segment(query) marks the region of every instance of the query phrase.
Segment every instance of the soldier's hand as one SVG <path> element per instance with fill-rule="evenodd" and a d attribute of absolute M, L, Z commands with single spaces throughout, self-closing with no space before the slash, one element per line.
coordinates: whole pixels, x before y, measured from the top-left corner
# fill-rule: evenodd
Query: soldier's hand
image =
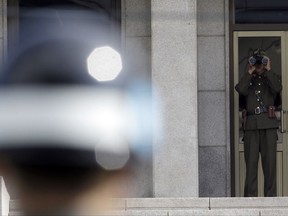
<path fill-rule="evenodd" d="M 251 74 L 255 71 L 256 67 L 253 65 L 249 64 L 248 67 L 248 73 Z"/>
<path fill-rule="evenodd" d="M 266 57 L 268 60 L 267 64 L 265 65 L 265 69 L 268 71 L 272 70 L 271 69 L 271 60 L 267 57 Z"/>

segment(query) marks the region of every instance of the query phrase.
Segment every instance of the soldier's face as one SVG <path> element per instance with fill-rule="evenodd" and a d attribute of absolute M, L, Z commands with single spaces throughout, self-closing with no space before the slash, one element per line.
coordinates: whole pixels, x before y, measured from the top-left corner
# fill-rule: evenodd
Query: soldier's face
<path fill-rule="evenodd" d="M 258 64 L 254 66 L 257 67 L 255 69 L 256 73 L 260 74 L 263 73 L 264 69 L 264 65 L 262 64 Z"/>

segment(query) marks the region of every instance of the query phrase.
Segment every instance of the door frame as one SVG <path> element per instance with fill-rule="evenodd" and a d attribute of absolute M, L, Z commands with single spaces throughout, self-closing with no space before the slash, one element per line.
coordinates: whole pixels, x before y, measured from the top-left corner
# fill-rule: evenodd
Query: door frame
<path fill-rule="evenodd" d="M 239 125 L 239 97 L 238 93 L 234 90 L 234 86 L 238 83 L 238 49 L 238 37 L 281 37 L 281 61 L 282 63 L 281 68 L 282 84 L 287 83 L 288 74 L 284 73 L 288 70 L 288 63 L 286 60 L 288 49 L 288 31 L 234 31 L 233 34 L 233 78 L 233 84 L 231 88 L 233 87 L 233 109 L 230 110 L 233 111 L 233 135 L 234 140 L 233 141 L 234 157 L 232 157 L 234 161 L 233 165 L 234 175 L 235 192 L 235 196 L 240 196 L 241 193 L 240 188 L 240 163 L 239 150 L 240 152 L 239 143 L 239 127 L 236 125 Z M 282 146 L 283 150 L 283 182 L 288 182 L 288 174 L 286 171 L 288 168 L 288 156 L 287 149 L 288 151 L 287 142 L 287 133 L 283 133 L 283 142 Z M 283 85 L 282 98 L 287 98 L 288 92 L 288 86 Z M 282 110 L 286 111 L 288 102 L 287 100 L 282 100 Z M 288 195 L 288 188 L 287 184 L 283 184 L 283 195 Z M 287 129 L 287 114 L 284 114 L 284 117 L 283 121 L 284 125 L 284 129 Z"/>

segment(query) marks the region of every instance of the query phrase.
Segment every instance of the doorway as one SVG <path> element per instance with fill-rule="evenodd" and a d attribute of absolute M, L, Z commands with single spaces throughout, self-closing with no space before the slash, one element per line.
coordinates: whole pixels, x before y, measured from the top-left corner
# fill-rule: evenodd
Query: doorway
<path fill-rule="evenodd" d="M 287 135 L 288 131 L 286 131 L 288 126 L 287 122 L 288 108 L 287 96 L 288 92 L 288 77 L 287 73 L 288 65 L 287 59 L 288 43 L 288 32 L 284 31 L 238 31 L 233 33 L 234 59 L 233 71 L 234 71 L 234 87 L 244 73 L 247 72 L 248 60 L 252 50 L 259 48 L 264 49 L 271 60 L 272 70 L 280 76 L 283 87 L 281 94 L 282 104 L 278 107 L 276 112 L 279 123 L 277 147 L 277 196 L 288 196 L 288 152 L 287 141 L 288 137 Z M 245 171 L 244 150 L 242 120 L 242 113 L 241 102 L 238 93 L 234 89 L 234 146 L 235 170 L 235 196 L 244 196 Z M 258 177 L 258 196 L 264 196 L 264 179 L 261 164 L 261 160 L 259 160 Z"/>

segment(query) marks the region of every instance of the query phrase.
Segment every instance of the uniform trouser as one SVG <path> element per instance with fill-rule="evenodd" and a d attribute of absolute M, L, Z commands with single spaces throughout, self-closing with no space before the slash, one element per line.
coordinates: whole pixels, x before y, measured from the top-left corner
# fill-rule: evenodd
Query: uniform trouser
<path fill-rule="evenodd" d="M 264 196 L 276 196 L 276 159 L 277 137 L 277 129 L 264 129 L 262 130 L 249 130 L 245 131 L 244 144 L 244 152 L 246 167 L 246 176 L 244 194 L 245 197 L 253 197 L 258 196 L 258 192 L 257 175 L 258 171 L 259 151 L 261 155 L 261 160 L 263 169 L 264 179 Z"/>

